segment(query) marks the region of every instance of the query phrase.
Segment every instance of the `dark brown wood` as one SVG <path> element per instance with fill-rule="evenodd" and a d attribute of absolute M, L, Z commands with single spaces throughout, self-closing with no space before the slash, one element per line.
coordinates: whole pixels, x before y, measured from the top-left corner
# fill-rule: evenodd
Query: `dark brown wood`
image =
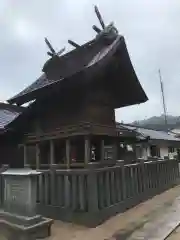
<path fill-rule="evenodd" d="M 54 141 L 52 140 L 50 140 L 50 163 L 52 166 L 55 162 L 54 156 L 55 158 L 54 153 Z"/>
<path fill-rule="evenodd" d="M 39 169 L 40 167 L 40 150 L 38 142 L 36 145 L 36 169 Z"/>
<path fill-rule="evenodd" d="M 89 136 L 85 136 L 85 156 L 84 157 L 85 161 L 85 165 L 87 166 L 90 160 L 91 155 L 90 150 L 91 152 L 90 148 L 91 149 L 90 143 L 90 139 Z"/>
<path fill-rule="evenodd" d="M 24 152 L 24 165 L 25 167 L 28 163 L 27 149 L 27 146 L 24 144 L 23 148 Z"/>
<path fill-rule="evenodd" d="M 66 139 L 66 164 L 67 168 L 70 168 L 70 139 Z"/>
<path fill-rule="evenodd" d="M 68 40 L 68 43 L 74 47 L 77 48 L 81 47 L 80 46 L 80 45 L 71 40 Z"/>

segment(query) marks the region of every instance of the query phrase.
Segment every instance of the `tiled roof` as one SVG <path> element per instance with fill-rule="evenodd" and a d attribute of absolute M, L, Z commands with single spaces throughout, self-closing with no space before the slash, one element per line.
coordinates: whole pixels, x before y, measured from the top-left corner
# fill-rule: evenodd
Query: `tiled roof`
<path fill-rule="evenodd" d="M 18 116 L 19 116 L 20 113 L 14 112 L 10 112 L 12 111 L 0 109 L 0 129 L 4 129 L 6 126 L 7 125 L 11 122 Z"/>
<path fill-rule="evenodd" d="M 151 129 L 149 129 L 137 126 L 130 125 L 126 124 L 122 124 L 124 127 L 130 130 L 136 131 L 138 133 L 145 137 L 149 137 L 152 140 L 158 140 L 175 141 L 180 141 L 180 139 L 178 138 L 177 138 L 171 134 L 164 131 L 160 131 Z"/>
<path fill-rule="evenodd" d="M 179 139 L 168 133 L 163 131 L 159 131 L 150 129 L 143 128 L 139 127 L 141 128 L 137 128 L 136 131 L 146 136 L 148 136 L 151 138 L 149 139 L 156 140 L 160 140 L 175 141 L 180 141 L 180 139 Z"/>
<path fill-rule="evenodd" d="M 0 130 L 4 130 L 7 126 L 10 123 L 21 114 L 23 108 L 19 108 L 15 106 L 9 104 L 1 103 L 0 104 Z"/>

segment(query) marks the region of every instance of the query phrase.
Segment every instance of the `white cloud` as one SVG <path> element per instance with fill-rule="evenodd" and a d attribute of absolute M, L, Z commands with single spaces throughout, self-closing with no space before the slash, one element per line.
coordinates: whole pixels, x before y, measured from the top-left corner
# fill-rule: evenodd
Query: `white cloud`
<path fill-rule="evenodd" d="M 24 42 L 29 42 L 37 40 L 38 36 L 38 34 L 35 26 L 30 22 L 26 21 L 26 19 L 18 19 L 16 20 L 15 20 L 13 25 L 14 25 L 13 27 L 15 35 L 19 38 L 19 41 Z"/>

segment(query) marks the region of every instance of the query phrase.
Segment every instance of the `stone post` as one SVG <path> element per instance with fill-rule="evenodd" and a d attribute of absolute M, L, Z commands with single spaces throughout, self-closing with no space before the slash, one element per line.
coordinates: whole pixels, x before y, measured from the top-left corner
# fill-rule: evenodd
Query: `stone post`
<path fill-rule="evenodd" d="M 88 198 L 88 212 L 97 212 L 98 210 L 98 188 L 97 183 L 98 185 L 97 180 L 97 172 L 93 171 L 95 170 L 90 170 L 87 177 L 87 182 Z"/>

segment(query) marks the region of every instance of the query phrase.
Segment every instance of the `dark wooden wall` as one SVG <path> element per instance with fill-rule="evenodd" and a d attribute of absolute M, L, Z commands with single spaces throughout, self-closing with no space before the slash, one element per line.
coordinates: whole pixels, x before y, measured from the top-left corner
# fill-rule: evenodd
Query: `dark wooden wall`
<path fill-rule="evenodd" d="M 42 101 L 37 102 L 36 107 L 36 113 L 33 120 L 30 124 L 31 124 L 30 128 L 28 131 L 32 133 L 36 133 L 39 131 L 45 132 L 54 130 L 63 126 L 70 125 L 75 125 L 81 122 L 88 122 L 105 125 L 115 126 L 115 112 L 113 108 L 111 103 L 111 99 L 107 92 L 100 91 L 97 89 L 92 91 L 92 89 L 85 89 L 84 93 L 83 93 L 75 89 L 73 90 L 69 90 L 66 95 L 57 96 L 59 94 L 52 94 L 48 97 Z"/>
<path fill-rule="evenodd" d="M 23 152 L 22 148 L 19 148 L 18 145 L 18 140 L 16 143 L 15 139 L 9 137 L 9 136 L 7 137 L 3 135 L 4 136 L 0 136 L 0 165 L 7 164 L 11 167 L 17 167 L 15 168 L 23 167 Z"/>

